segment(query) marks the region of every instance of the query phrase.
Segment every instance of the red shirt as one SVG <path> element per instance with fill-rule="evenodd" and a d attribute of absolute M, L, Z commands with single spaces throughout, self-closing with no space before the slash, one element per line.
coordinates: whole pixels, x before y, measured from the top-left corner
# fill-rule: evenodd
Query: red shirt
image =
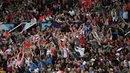
<path fill-rule="evenodd" d="M 79 65 L 77 64 L 74 65 L 77 67 L 79 67 Z"/>
<path fill-rule="evenodd" d="M 52 15 L 52 12 L 51 11 L 47 11 L 45 12 L 43 13 L 47 15 Z"/>
<path fill-rule="evenodd" d="M 12 0 L 8 0 L 8 3 L 12 2 L 10 1 Z"/>
<path fill-rule="evenodd" d="M 83 45 L 84 45 L 85 41 L 83 33 L 80 39 L 80 44 Z"/>
<path fill-rule="evenodd" d="M 53 55 L 57 55 L 57 50 L 56 49 L 52 49 L 52 53 Z"/>
<path fill-rule="evenodd" d="M 130 10 L 130 5 L 126 5 L 126 10 Z"/>
<path fill-rule="evenodd" d="M 44 16 L 40 16 L 39 20 L 40 19 L 41 22 L 45 17 Z"/>
<path fill-rule="evenodd" d="M 13 20 L 13 19 L 12 15 L 8 15 L 8 19 L 11 23 Z"/>
<path fill-rule="evenodd" d="M 2 40 L 1 36 L 0 38 L 0 42 Z"/>

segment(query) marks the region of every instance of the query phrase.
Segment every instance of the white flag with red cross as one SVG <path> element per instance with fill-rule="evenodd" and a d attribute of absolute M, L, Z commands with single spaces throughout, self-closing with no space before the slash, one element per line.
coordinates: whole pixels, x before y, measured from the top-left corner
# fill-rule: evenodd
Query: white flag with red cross
<path fill-rule="evenodd" d="M 34 43 L 35 42 L 38 41 L 39 37 L 38 35 L 34 35 L 33 38 Z"/>

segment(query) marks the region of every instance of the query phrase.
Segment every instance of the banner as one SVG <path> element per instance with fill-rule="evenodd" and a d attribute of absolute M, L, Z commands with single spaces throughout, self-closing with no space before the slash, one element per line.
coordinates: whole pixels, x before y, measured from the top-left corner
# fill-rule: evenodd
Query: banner
<path fill-rule="evenodd" d="M 22 29 L 21 34 L 24 30 L 25 31 L 30 28 L 34 25 L 35 25 L 35 23 L 31 24 L 32 23 L 26 23 L 23 30 Z"/>
<path fill-rule="evenodd" d="M 61 27 L 61 24 L 57 23 L 55 23 L 51 25 L 52 27 L 59 28 Z"/>
<path fill-rule="evenodd" d="M 14 24 L 0 24 L 0 31 L 3 30 L 11 30 L 9 29 L 14 28 Z"/>
<path fill-rule="evenodd" d="M 23 30 L 25 30 L 29 28 L 32 24 L 30 23 L 26 23 Z"/>
<path fill-rule="evenodd" d="M 43 23 L 42 25 L 41 23 L 42 30 L 45 30 L 47 26 L 48 27 L 49 27 L 53 24 L 49 23 Z"/>
<path fill-rule="evenodd" d="M 46 28 L 47 27 L 51 27 L 60 28 L 61 26 L 61 24 L 57 23 L 52 23 L 54 24 L 48 23 L 45 23 L 41 24 L 42 30 L 45 30 Z"/>

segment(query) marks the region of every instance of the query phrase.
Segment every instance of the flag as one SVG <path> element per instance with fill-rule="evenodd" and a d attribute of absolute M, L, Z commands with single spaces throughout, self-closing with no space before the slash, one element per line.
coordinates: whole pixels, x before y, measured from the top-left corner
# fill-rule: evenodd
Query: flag
<path fill-rule="evenodd" d="M 31 45 L 31 43 L 30 42 L 26 42 L 24 45 L 24 46 L 29 48 Z"/>
<path fill-rule="evenodd" d="M 79 0 L 80 3 L 83 8 L 88 8 L 92 6 L 92 1 L 90 0 Z"/>
<path fill-rule="evenodd" d="M 38 35 L 34 35 L 33 37 L 33 41 L 38 41 L 39 37 Z"/>

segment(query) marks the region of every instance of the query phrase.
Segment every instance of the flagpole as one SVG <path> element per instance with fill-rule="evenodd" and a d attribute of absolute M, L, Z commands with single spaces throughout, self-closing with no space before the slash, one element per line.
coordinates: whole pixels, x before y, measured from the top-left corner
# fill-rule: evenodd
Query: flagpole
<path fill-rule="evenodd" d="M 26 23 L 27 22 L 22 22 L 24 23 L 21 23 L 9 31 L 9 34 L 11 32 L 20 26 Z"/>
<path fill-rule="evenodd" d="M 37 23 L 30 24 L 32 23 L 28 24 L 26 24 L 25 27 L 20 33 L 22 33 Z M 26 25 L 31 25 L 27 27 L 26 26 Z"/>

